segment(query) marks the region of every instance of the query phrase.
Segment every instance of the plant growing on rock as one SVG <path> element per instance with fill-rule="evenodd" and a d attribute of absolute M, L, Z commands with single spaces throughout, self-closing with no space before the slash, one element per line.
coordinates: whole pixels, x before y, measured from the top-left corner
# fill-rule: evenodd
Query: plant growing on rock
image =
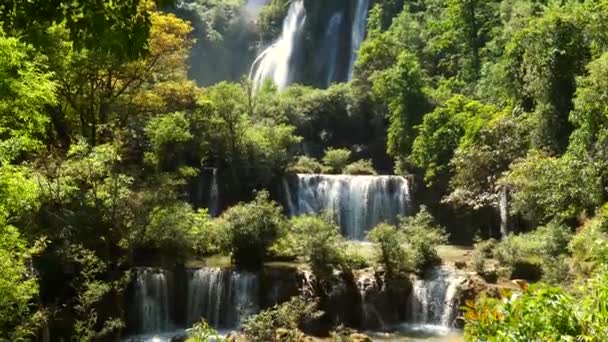
<path fill-rule="evenodd" d="M 324 173 L 334 174 L 338 174 L 343 172 L 349 161 L 351 156 L 351 152 L 347 149 L 337 149 L 331 148 L 326 150 L 323 159 L 324 169 Z"/>

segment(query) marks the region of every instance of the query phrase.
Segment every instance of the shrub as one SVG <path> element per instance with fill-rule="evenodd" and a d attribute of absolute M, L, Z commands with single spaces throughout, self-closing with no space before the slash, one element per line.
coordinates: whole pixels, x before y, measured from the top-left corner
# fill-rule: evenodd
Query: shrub
<path fill-rule="evenodd" d="M 588 275 L 599 265 L 608 264 L 608 211 L 604 205 L 604 209 L 593 219 L 587 222 L 573 238 L 569 244 L 568 249 L 572 255 L 572 265 L 575 272 L 584 275 Z"/>
<path fill-rule="evenodd" d="M 347 149 L 336 149 L 330 148 L 325 151 L 325 155 L 323 158 L 323 163 L 325 167 L 325 173 L 336 174 L 342 173 L 345 168 L 348 164 L 349 160 L 351 156 L 351 152 Z"/>
<path fill-rule="evenodd" d="M 266 256 L 271 245 L 284 233 L 285 225 L 285 219 L 282 214 L 282 210 L 278 204 L 269 200 L 269 194 L 265 191 L 261 191 L 252 202 L 239 204 L 227 210 L 221 217 L 221 219 L 227 230 L 229 235 L 229 248 L 232 253 L 233 259 L 238 266 L 249 267 L 255 268 L 260 266 Z"/>
<path fill-rule="evenodd" d="M 306 215 L 292 218 L 290 221 L 291 230 L 299 244 L 300 249 L 298 254 L 304 256 L 310 264 L 313 271 L 318 278 L 322 278 L 332 273 L 334 267 L 343 265 L 344 260 L 342 251 L 345 249 L 345 241 L 340 233 L 340 229 L 333 221 L 330 215 L 326 214 L 321 216 L 310 216 Z"/>
<path fill-rule="evenodd" d="M 344 174 L 353 175 L 378 175 L 374 168 L 371 160 L 359 160 L 346 166 L 343 171 Z"/>
<path fill-rule="evenodd" d="M 535 281 L 544 273 L 543 270 L 547 270 L 550 273 L 555 271 L 550 269 L 557 266 L 554 262 L 566 249 L 571 238 L 571 235 L 568 228 L 551 222 L 550 224 L 540 227 L 535 231 L 528 233 L 517 235 L 510 235 L 497 245 L 494 252 L 496 259 L 504 266 L 508 268 L 511 278 L 522 278 Z M 557 279 L 553 276 L 553 280 Z"/>
<path fill-rule="evenodd" d="M 202 256 L 207 256 L 219 254 L 223 252 L 228 248 L 229 240 L 228 232 L 222 220 L 216 220 L 210 217 L 206 209 L 203 209 L 198 212 L 199 219 L 195 228 L 195 233 L 197 237 L 194 241 L 194 247 L 197 255 Z"/>
<path fill-rule="evenodd" d="M 368 239 L 375 244 L 377 262 L 383 266 L 389 278 L 395 277 L 398 273 L 406 272 L 415 268 L 414 256 L 411 250 L 405 244 L 405 237 L 402 231 L 398 228 L 394 226 L 386 224 L 380 224 L 368 233 Z"/>
<path fill-rule="evenodd" d="M 306 320 L 318 317 L 320 314 L 317 310 L 317 303 L 300 296 L 293 298 L 287 302 L 275 306 L 249 318 L 245 322 L 242 329 L 243 334 L 251 341 L 275 341 L 276 332 L 281 329 L 290 336 L 286 336 L 285 340 L 293 340 L 288 337 L 301 335 L 299 328 Z"/>
<path fill-rule="evenodd" d="M 189 204 L 183 203 L 177 203 L 167 207 L 160 207 L 153 209 L 150 213 L 149 222 L 144 233 L 143 238 L 140 242 L 142 247 L 146 249 L 152 249 L 160 251 L 165 255 L 169 255 L 181 260 L 185 258 L 194 251 L 196 242 L 199 237 L 197 233 L 199 228 L 210 218 L 204 212 L 200 213 L 193 211 Z"/>
<path fill-rule="evenodd" d="M 195 324 L 192 328 L 187 330 L 188 337 L 185 342 L 210 342 L 208 341 L 221 342 L 226 340 L 221 338 L 216 330 L 211 327 L 205 320 Z"/>
<path fill-rule="evenodd" d="M 310 174 L 320 174 L 323 170 L 323 166 L 315 159 L 310 157 L 304 156 L 300 156 L 295 164 L 294 164 L 289 167 L 289 172 L 295 173 Z"/>
<path fill-rule="evenodd" d="M 437 224 L 431 214 L 427 210 L 423 205 L 420 211 L 416 215 L 402 218 L 400 223 L 400 227 L 404 233 L 404 237 L 409 249 L 413 252 L 415 265 L 414 270 L 419 272 L 430 265 L 439 260 L 435 246 L 448 243 L 448 236 L 445 232 L 444 228 Z"/>

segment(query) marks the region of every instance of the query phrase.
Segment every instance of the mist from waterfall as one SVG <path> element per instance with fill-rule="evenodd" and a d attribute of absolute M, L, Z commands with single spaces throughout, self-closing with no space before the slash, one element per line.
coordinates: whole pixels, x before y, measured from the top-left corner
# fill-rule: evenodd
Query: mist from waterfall
<path fill-rule="evenodd" d="M 410 319 L 410 323 L 439 325 L 444 327 L 451 328 L 457 316 L 459 303 L 456 297 L 460 286 L 464 280 L 462 276 L 449 269 L 440 267 L 432 270 L 426 278 L 416 279 L 414 282 L 409 305 Z"/>
<path fill-rule="evenodd" d="M 138 330 L 142 333 L 156 333 L 166 331 L 170 329 L 170 319 L 169 304 L 170 298 L 169 283 L 170 273 L 164 270 L 152 269 L 141 269 L 137 271 L 135 286 L 135 310 L 137 317 Z"/>
<path fill-rule="evenodd" d="M 358 54 L 359 49 L 362 43 L 365 38 L 366 32 L 367 19 L 369 8 L 369 0 L 357 0 L 356 10 L 353 22 L 351 33 L 351 58 L 349 66 L 348 81 L 352 80 L 354 72 L 354 67 Z"/>
<path fill-rule="evenodd" d="M 246 318 L 259 311 L 259 287 L 257 274 L 217 268 L 202 268 L 192 272 L 188 284 L 188 298 L 187 321 L 190 326 L 204 318 L 211 325 L 216 328 L 236 328 Z"/>
<path fill-rule="evenodd" d="M 254 90 L 258 89 L 263 85 L 266 80 L 273 80 L 279 90 L 283 90 L 292 82 L 294 77 L 292 64 L 296 47 L 298 41 L 306 19 L 306 14 L 303 0 L 297 0 L 292 2 L 284 21 L 281 35 L 274 43 L 260 54 L 253 63 L 250 74 L 250 79 L 253 84 Z"/>
<path fill-rule="evenodd" d="M 407 214 L 411 206 L 409 181 L 404 177 L 394 176 L 360 176 L 338 175 L 319 175 L 297 174 L 297 189 L 295 202 L 287 206 L 293 208 L 290 216 L 296 216 L 306 214 L 319 214 L 326 211 L 333 213 L 345 236 L 353 240 L 363 240 L 370 229 L 383 222 L 396 224 L 399 216 Z"/>

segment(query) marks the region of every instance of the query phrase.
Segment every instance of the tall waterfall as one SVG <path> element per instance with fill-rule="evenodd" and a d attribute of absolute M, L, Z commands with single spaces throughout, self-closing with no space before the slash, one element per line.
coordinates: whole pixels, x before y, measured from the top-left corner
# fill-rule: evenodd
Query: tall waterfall
<path fill-rule="evenodd" d="M 356 240 L 363 240 L 368 230 L 383 222 L 396 223 L 398 216 L 406 214 L 410 207 L 410 189 L 408 180 L 404 177 L 394 176 L 359 176 L 337 175 L 317 175 L 299 174 L 297 188 L 296 203 L 291 205 L 295 209 L 290 215 L 317 214 L 326 211 L 332 212 L 346 237 Z"/>
<path fill-rule="evenodd" d="M 452 327 L 453 323 L 457 316 L 459 303 L 456 297 L 460 286 L 464 280 L 463 277 L 446 268 L 437 268 L 428 274 L 427 279 L 417 279 L 413 284 L 412 294 L 410 296 L 410 319 L 412 323 L 440 325 L 446 327 Z"/>
<path fill-rule="evenodd" d="M 213 217 L 217 217 L 219 214 L 219 189 L 217 172 L 217 168 L 213 168 L 212 172 L 212 176 L 209 197 L 209 214 Z"/>
<path fill-rule="evenodd" d="M 337 65 L 338 61 L 337 58 L 340 36 L 340 29 L 344 16 L 342 12 L 339 12 L 334 14 L 331 18 L 323 39 L 322 50 L 325 54 L 322 63 L 325 64 L 324 70 L 326 87 L 329 87 L 334 82 L 338 80 L 337 73 Z"/>
<path fill-rule="evenodd" d="M 355 15 L 353 22 L 351 44 L 351 57 L 349 69 L 348 80 L 351 81 L 354 71 L 354 65 L 358 55 L 358 51 L 365 37 L 366 32 L 367 18 L 369 7 L 369 0 L 357 0 L 357 3 Z"/>
<path fill-rule="evenodd" d="M 251 69 L 250 78 L 253 83 L 255 89 L 259 89 L 267 79 L 272 79 L 280 91 L 286 88 L 293 80 L 292 62 L 296 48 L 297 42 L 305 22 L 306 14 L 303 0 L 295 0 L 291 4 L 283 24 L 282 32 L 278 40 L 259 55 L 254 62 Z"/>
<path fill-rule="evenodd" d="M 146 333 L 156 333 L 166 331 L 170 329 L 169 296 L 169 283 L 170 273 L 164 270 L 152 269 L 138 269 L 135 285 L 135 307 L 139 332 Z"/>
<path fill-rule="evenodd" d="M 188 305 L 187 318 L 189 326 L 203 318 L 215 328 L 236 328 L 246 318 L 259 310 L 259 289 L 258 278 L 255 274 L 215 268 L 205 268 L 193 271 L 188 284 Z"/>

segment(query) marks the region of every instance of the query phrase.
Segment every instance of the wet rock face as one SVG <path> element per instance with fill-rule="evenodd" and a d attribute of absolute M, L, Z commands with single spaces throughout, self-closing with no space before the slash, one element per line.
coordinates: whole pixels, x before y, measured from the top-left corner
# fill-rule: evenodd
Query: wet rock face
<path fill-rule="evenodd" d="M 331 283 L 322 285 L 314 284 L 308 287 L 313 289 L 314 295 L 320 298 L 320 309 L 326 313 L 321 320 L 310 325 L 307 330 L 317 333 L 339 324 L 363 330 L 380 329 L 403 321 L 406 317 L 406 311 L 408 300 L 412 287 L 410 280 L 406 277 L 401 279 L 387 280 L 384 272 L 368 269 L 351 272 L 337 273 Z M 306 278 L 313 282 L 317 281 L 308 274 Z"/>

